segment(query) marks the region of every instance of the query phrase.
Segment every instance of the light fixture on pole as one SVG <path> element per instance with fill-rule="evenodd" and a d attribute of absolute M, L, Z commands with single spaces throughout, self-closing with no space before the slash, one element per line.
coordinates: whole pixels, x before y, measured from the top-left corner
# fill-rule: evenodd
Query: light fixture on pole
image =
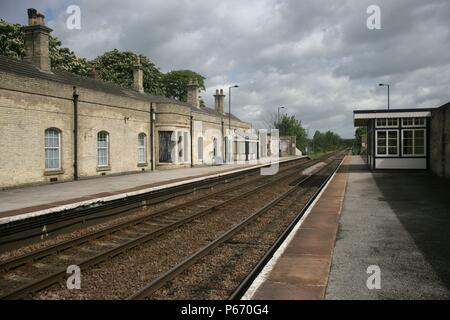
<path fill-rule="evenodd" d="M 237 85 L 233 85 L 235 86 L 230 86 L 229 89 L 229 130 L 231 133 L 231 90 L 232 88 L 236 88 L 240 87 Z"/>
<path fill-rule="evenodd" d="M 279 121 L 280 115 L 280 109 L 285 109 L 285 108 L 283 105 L 282 107 L 278 107 L 277 119 L 277 123 L 279 126 L 279 123 L 280 119 Z"/>
<path fill-rule="evenodd" d="M 388 92 L 388 111 L 390 108 L 390 84 L 386 84 L 380 83 L 379 86 L 387 86 Z"/>

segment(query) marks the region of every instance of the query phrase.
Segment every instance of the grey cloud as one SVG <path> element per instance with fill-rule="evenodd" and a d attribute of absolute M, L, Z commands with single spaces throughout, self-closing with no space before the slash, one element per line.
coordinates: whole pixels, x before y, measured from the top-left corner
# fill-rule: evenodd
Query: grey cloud
<path fill-rule="evenodd" d="M 233 91 L 233 111 L 236 115 L 261 127 L 267 114 L 276 111 L 277 106 L 286 106 L 285 113 L 296 115 L 310 131 L 331 129 L 346 137 L 353 136 L 352 113 L 353 108 L 382 108 L 386 106 L 386 91 L 376 85 L 380 82 L 392 83 L 391 103 L 395 108 L 416 107 L 432 107 L 449 101 L 450 85 L 450 27 L 448 21 L 450 2 L 446 0 L 376 0 L 381 9 L 382 30 L 371 31 L 366 28 L 366 8 L 375 2 L 367 0 L 328 1 L 324 0 L 252 0 L 248 1 L 174 0 L 131 1 L 82 0 L 63 3 L 52 0 L 44 0 L 39 3 L 23 1 L 2 1 L 0 8 L 3 17 L 12 22 L 25 22 L 27 6 L 35 6 L 39 10 L 51 12 L 49 22 L 55 29 L 54 34 L 79 55 L 90 58 L 114 48 L 136 51 L 148 55 L 163 71 L 190 68 L 207 76 L 207 91 L 201 94 L 209 106 L 213 105 L 212 94 L 216 88 L 224 88 L 237 83 L 241 87 Z M 73 31 L 65 29 L 65 6 L 78 3 L 82 11 L 82 31 Z"/>

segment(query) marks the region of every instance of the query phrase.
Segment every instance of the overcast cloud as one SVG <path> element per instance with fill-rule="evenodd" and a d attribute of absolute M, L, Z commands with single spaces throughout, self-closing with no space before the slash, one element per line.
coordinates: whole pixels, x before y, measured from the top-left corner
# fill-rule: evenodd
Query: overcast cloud
<path fill-rule="evenodd" d="M 93 0 L 67 1 L 45 0 L 41 1 L 1 1 L 0 6 L 0 17 L 10 22 L 26 24 L 26 9 L 31 6 L 44 13 L 48 24 L 63 43 L 81 57 L 92 58 L 110 49 L 130 50 L 147 55 L 163 70 L 192 69 L 207 77 L 207 90 L 201 94 L 209 106 L 213 106 L 213 93 L 217 87 L 226 89 L 230 85 L 239 84 L 240 88 L 233 91 L 233 113 L 260 128 L 268 113 L 276 111 L 278 106 L 286 106 L 284 112 L 299 118 L 312 134 L 316 130 L 333 130 L 345 137 L 353 137 L 352 110 L 386 108 L 386 88 L 377 86 L 379 82 L 391 83 L 391 108 L 435 107 L 450 101 L 450 0 L 391 0 L 377 1 L 355 0 L 337 1 L 315 0 L 250 0 L 244 1 L 180 0 L 119 1 Z M 65 27 L 66 9 L 71 3 L 81 7 L 81 30 L 69 30 Z M 367 8 L 371 3 L 381 7 L 381 30 L 370 30 L 366 28 Z"/>

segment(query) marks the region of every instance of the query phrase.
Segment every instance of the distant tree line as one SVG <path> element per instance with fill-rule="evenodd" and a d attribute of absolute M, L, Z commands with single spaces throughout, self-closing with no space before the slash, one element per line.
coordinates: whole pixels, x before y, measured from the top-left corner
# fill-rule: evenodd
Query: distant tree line
<path fill-rule="evenodd" d="M 331 151 L 347 147 L 350 147 L 353 143 L 351 139 L 343 139 L 336 133 L 329 131 L 324 132 L 316 131 L 312 139 L 311 144 L 312 142 L 311 148 L 314 153 Z"/>
<path fill-rule="evenodd" d="M 295 116 L 281 115 L 280 119 L 270 121 L 269 123 L 271 127 L 278 129 L 280 136 L 296 136 L 296 147 L 304 153 L 319 153 L 331 151 L 342 148 L 350 148 L 353 144 L 353 139 L 343 139 L 337 134 L 331 131 L 324 132 L 316 131 L 314 135 L 311 139 L 308 136 L 307 130 L 303 127 L 301 121 L 295 118 Z M 277 114 L 273 114 L 268 116 L 275 119 Z"/>
<path fill-rule="evenodd" d="M 82 76 L 89 76 L 94 68 L 98 79 L 127 87 L 131 87 L 133 83 L 133 64 L 136 56 L 139 56 L 143 67 L 144 75 L 144 91 L 151 94 L 157 95 L 161 95 L 183 101 L 187 101 L 187 93 L 186 88 L 187 84 L 190 79 L 197 79 L 201 89 L 205 89 L 204 81 L 205 77 L 191 70 L 177 70 L 164 73 L 147 57 L 141 54 L 137 54 L 130 51 L 120 51 L 116 49 L 105 53 L 91 60 L 83 58 L 77 57 L 74 52 L 67 48 L 61 46 L 61 41 L 54 36 L 50 36 L 49 49 L 52 70 L 61 70 Z M 12 24 L 0 19 L 0 55 L 6 56 L 14 59 L 21 60 L 25 55 L 24 37 L 20 24 Z M 200 105 L 204 105 L 202 100 Z"/>

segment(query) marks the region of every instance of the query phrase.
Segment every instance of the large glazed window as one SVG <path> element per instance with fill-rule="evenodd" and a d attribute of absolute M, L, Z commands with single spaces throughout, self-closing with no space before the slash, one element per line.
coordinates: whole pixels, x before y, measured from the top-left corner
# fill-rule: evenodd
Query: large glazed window
<path fill-rule="evenodd" d="M 141 164 L 146 163 L 147 159 L 146 158 L 146 136 L 144 133 L 140 133 L 138 136 L 138 163 Z"/>
<path fill-rule="evenodd" d="M 61 170 L 60 153 L 61 155 L 60 148 L 60 139 L 61 135 L 59 130 L 55 128 L 45 129 L 45 170 L 51 171 L 52 170 Z"/>
<path fill-rule="evenodd" d="M 175 137 L 176 133 L 172 131 L 159 131 L 159 162 L 164 163 L 170 163 L 174 162 L 175 158 L 176 137 L 175 139 Z"/>
<path fill-rule="evenodd" d="M 402 135 L 403 155 L 408 156 L 425 156 L 425 129 L 417 129 L 415 130 L 403 130 Z"/>
<path fill-rule="evenodd" d="M 109 166 L 109 134 L 105 131 L 103 131 L 98 133 L 97 138 L 97 165 L 100 167 L 104 167 Z"/>
<path fill-rule="evenodd" d="M 376 130 L 376 156 L 398 156 L 398 130 Z"/>

